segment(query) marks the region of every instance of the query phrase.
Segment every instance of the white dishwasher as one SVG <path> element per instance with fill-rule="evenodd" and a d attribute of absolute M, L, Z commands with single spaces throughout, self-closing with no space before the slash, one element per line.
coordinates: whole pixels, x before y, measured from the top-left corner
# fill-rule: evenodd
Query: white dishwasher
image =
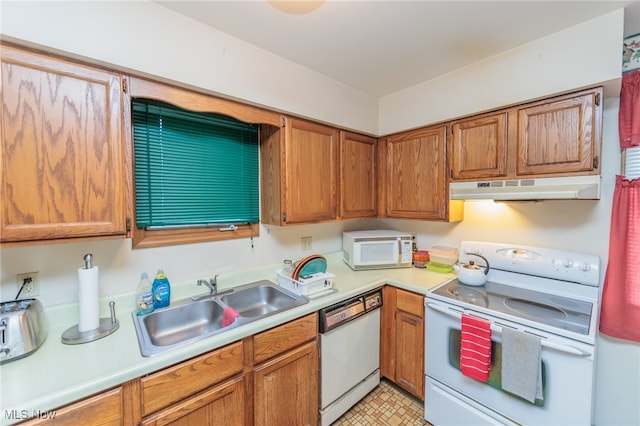
<path fill-rule="evenodd" d="M 377 289 L 320 310 L 320 379 L 320 425 L 328 426 L 364 397 L 380 383 L 379 363 L 380 341 L 380 312 L 378 308 L 382 306 L 382 291 Z"/>

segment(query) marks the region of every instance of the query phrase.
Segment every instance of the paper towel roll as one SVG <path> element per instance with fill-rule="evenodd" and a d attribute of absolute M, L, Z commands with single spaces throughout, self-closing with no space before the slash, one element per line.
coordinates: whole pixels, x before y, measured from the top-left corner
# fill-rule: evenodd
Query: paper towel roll
<path fill-rule="evenodd" d="M 78 269 L 78 332 L 85 332 L 99 328 L 99 297 L 98 266 L 88 268 L 82 268 Z"/>

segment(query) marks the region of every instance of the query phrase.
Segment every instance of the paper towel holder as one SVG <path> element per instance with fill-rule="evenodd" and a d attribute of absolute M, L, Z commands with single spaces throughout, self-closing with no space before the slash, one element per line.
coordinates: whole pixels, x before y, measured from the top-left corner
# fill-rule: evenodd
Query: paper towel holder
<path fill-rule="evenodd" d="M 68 328 L 62 335 L 62 343 L 67 344 L 79 344 L 91 342 L 109 335 L 116 331 L 119 327 L 119 321 L 115 316 L 115 302 L 110 300 L 109 305 L 111 318 L 100 318 L 99 328 L 82 332 L 79 331 L 78 325 Z"/>
<path fill-rule="evenodd" d="M 110 313 L 110 318 L 100 318 L 98 327 L 94 329 L 80 332 L 79 325 L 72 326 L 62 334 L 61 339 L 62 343 L 71 345 L 91 342 L 107 336 L 116 331 L 119 327 L 119 321 L 116 317 L 115 312 L 115 301 L 109 301 Z M 91 262 L 93 257 L 91 253 L 84 255 L 85 269 L 89 269 L 92 267 Z"/>

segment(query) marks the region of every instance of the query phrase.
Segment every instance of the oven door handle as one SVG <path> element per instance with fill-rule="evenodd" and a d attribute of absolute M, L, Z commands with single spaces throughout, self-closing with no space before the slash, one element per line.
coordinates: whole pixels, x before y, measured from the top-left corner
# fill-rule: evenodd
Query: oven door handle
<path fill-rule="evenodd" d="M 590 356 L 591 353 L 576 347 L 568 345 L 556 343 L 548 340 L 547 338 L 541 336 L 541 345 L 545 347 L 573 355 L 582 356 Z M 437 305 L 431 303 L 427 303 L 427 307 L 460 321 L 462 314 L 461 312 Z M 491 331 L 500 334 L 502 333 L 502 327 L 491 322 Z"/>

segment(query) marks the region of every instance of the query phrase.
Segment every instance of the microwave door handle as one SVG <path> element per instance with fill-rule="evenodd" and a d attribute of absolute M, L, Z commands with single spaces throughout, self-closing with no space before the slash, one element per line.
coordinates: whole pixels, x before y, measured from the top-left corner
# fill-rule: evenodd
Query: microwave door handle
<path fill-rule="evenodd" d="M 548 338 L 541 337 L 541 345 L 545 347 L 569 354 L 580 356 L 590 356 L 591 353 L 576 347 L 568 345 L 556 343 L 547 339 Z M 460 321 L 462 313 L 457 311 L 436 305 L 431 303 L 427 303 L 427 307 Z M 491 332 L 502 335 L 502 327 L 494 323 L 491 323 Z"/>

